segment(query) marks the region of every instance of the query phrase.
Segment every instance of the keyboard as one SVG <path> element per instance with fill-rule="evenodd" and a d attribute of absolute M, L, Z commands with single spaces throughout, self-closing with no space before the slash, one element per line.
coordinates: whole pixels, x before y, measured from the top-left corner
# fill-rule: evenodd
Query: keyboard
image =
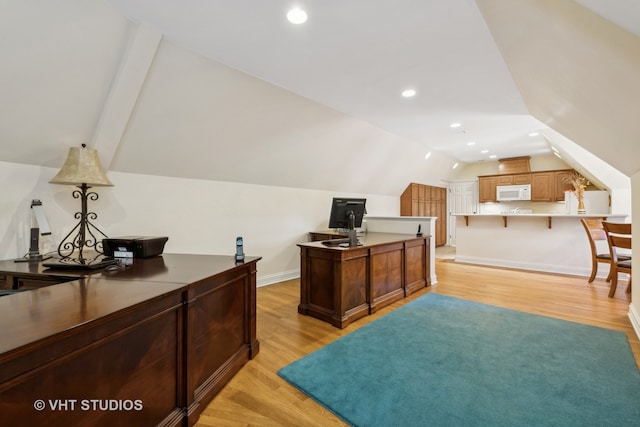
<path fill-rule="evenodd" d="M 331 239 L 322 241 L 322 244 L 326 246 L 331 246 L 329 247 L 337 246 L 348 247 L 349 242 L 349 238 L 345 238 L 343 239 Z M 360 246 L 362 245 L 361 241 L 358 238 L 357 243 L 357 245 Z"/>

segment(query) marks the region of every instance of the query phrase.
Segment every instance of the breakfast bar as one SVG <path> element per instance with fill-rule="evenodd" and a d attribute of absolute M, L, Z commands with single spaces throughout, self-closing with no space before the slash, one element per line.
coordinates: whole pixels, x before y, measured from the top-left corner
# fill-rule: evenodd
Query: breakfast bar
<path fill-rule="evenodd" d="M 589 276 L 591 269 L 591 254 L 587 236 L 580 220 L 584 218 L 606 218 L 610 221 L 624 222 L 628 216 L 623 214 L 460 214 L 456 215 L 456 261 L 487 265 L 583 276 Z M 608 270 L 604 267 L 598 276 L 606 277 Z M 601 250 L 608 251 L 605 245 Z"/>

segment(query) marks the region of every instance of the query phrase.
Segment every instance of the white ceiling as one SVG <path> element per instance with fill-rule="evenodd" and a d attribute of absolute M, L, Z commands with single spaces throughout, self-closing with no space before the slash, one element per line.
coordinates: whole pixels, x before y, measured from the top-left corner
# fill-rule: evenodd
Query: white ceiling
<path fill-rule="evenodd" d="M 542 135 L 531 137 L 529 133 L 545 129 L 544 125 L 530 115 L 479 11 L 473 0 L 325 0 L 319 1 L 257 0 L 110 0 L 124 15 L 138 22 L 144 22 L 158 28 L 167 40 L 229 66 L 401 136 L 423 143 L 426 150 L 435 149 L 465 162 L 487 161 L 491 155 L 500 158 L 551 153 Z M 640 28 L 639 2 L 635 0 L 576 0 L 581 4 L 626 28 Z M 294 4 L 306 10 L 310 19 L 303 25 L 293 25 L 286 20 L 286 13 Z M 418 94 L 409 100 L 399 94 L 406 88 L 414 88 Z M 460 122 L 462 126 L 452 130 L 451 122 Z"/>
<path fill-rule="evenodd" d="M 640 2 L 636 0 L 609 0 L 605 1 L 599 0 L 575 0 L 576 2 L 598 14 L 628 31 L 640 36 Z"/>

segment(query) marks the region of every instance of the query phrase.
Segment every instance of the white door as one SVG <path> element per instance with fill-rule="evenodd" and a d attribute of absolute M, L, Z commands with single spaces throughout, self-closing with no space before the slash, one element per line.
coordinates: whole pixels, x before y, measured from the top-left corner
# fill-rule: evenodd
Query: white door
<path fill-rule="evenodd" d="M 449 245 L 454 246 L 456 245 L 456 217 L 451 214 L 471 214 L 477 212 L 478 200 L 478 185 L 477 181 L 462 181 L 451 183 L 449 187 L 450 191 L 449 204 L 448 226 L 449 232 Z"/>

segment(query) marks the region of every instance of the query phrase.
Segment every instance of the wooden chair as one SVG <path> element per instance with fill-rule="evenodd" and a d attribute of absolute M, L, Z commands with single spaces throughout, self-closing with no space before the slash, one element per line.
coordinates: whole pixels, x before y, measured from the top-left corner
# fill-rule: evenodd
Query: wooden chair
<path fill-rule="evenodd" d="M 586 232 L 591 250 L 592 260 L 592 267 L 591 274 L 588 280 L 589 283 L 593 282 L 597 274 L 599 263 L 611 264 L 611 256 L 607 241 L 607 234 L 603 226 L 603 220 L 595 218 L 597 219 L 581 219 L 582 224 Z M 606 281 L 609 282 L 612 277 L 612 270 L 610 269 Z M 631 257 L 625 256 L 620 256 L 620 260 L 627 260 Z"/>
<path fill-rule="evenodd" d="M 631 251 L 631 223 L 616 223 L 603 221 L 603 226 L 607 235 L 607 239 L 611 257 L 611 270 L 610 274 L 611 280 L 610 291 L 608 296 L 613 297 L 616 290 L 618 279 L 618 274 L 620 272 L 629 274 L 629 279 L 626 292 L 629 293 L 631 290 L 631 257 L 624 259 L 617 253 L 621 249 Z"/>

